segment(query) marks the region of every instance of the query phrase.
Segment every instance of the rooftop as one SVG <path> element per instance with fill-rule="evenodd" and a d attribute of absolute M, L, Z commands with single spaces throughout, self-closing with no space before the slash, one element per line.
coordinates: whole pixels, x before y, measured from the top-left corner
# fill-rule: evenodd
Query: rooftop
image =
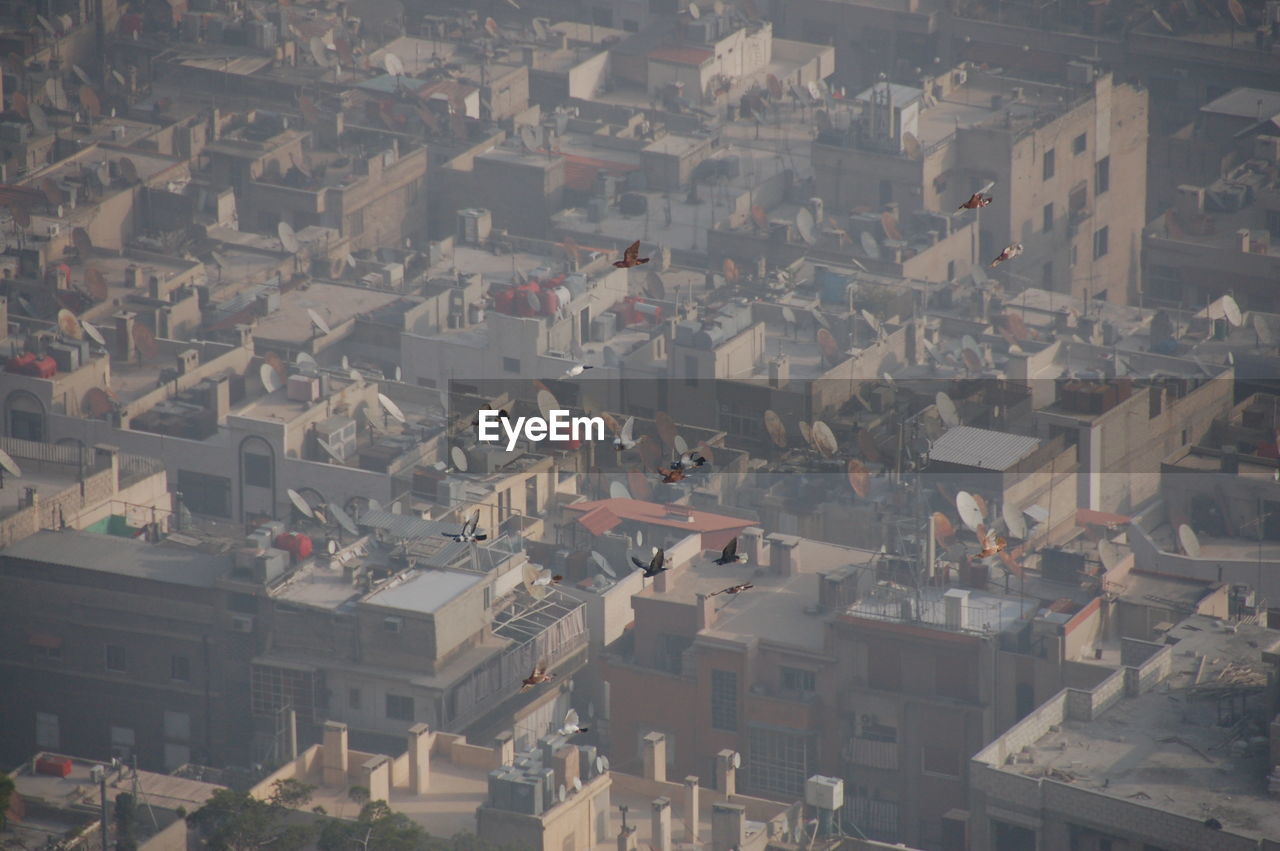
<path fill-rule="evenodd" d="M 306 310 L 313 310 L 333 329 L 359 315 L 373 311 L 393 303 L 402 297 L 400 293 L 332 283 L 313 282 L 308 288 L 293 290 L 281 295 L 280 308 L 260 320 L 254 327 L 255 339 L 301 347 L 318 334 Z"/>
<path fill-rule="evenodd" d="M 1035 451 L 1042 442 L 1036 438 L 966 426 L 958 426 L 949 429 L 932 444 L 929 451 L 930 461 L 973 467 L 1000 472 L 1010 469 Z"/>
<path fill-rule="evenodd" d="M 142 800 L 153 806 L 172 810 L 182 806 L 189 811 L 197 809 L 223 786 L 186 778 L 127 768 L 112 770 L 111 765 L 85 760 L 63 757 L 70 760 L 71 772 L 65 777 L 34 773 L 31 762 L 25 763 L 11 775 L 15 781 L 19 795 L 29 801 L 35 800 L 56 807 L 69 807 L 83 800 L 95 806 L 99 799 L 98 785 L 92 782 L 90 772 L 96 765 L 106 769 L 108 801 L 112 801 L 121 792 L 133 794 L 135 781 Z M 39 753 L 36 758 L 59 758 L 57 754 Z"/>
<path fill-rule="evenodd" d="M 9 546 L 0 553 L 0 560 L 21 560 L 52 565 L 63 565 L 79 569 L 113 574 L 136 579 L 152 580 L 207 589 L 231 570 L 231 560 L 226 556 L 208 554 L 168 540 L 153 544 L 134 539 L 74 530 L 41 531 Z"/>
<path fill-rule="evenodd" d="M 564 508 L 580 513 L 578 520 L 597 534 L 612 528 L 623 521 L 651 524 L 681 529 L 691 533 L 706 534 L 746 528 L 755 525 L 753 521 L 680 506 L 670 506 L 627 498 L 612 498 L 601 500 L 573 503 Z M 596 529 L 596 523 L 587 519 L 588 515 L 603 521 L 608 516 L 608 524 Z"/>
<path fill-rule="evenodd" d="M 1186 619 L 1168 634 L 1174 643 L 1171 673 L 1162 685 L 1138 696 L 1121 699 L 1091 722 L 1067 720 L 1026 749 L 1029 760 L 1016 759 L 1001 770 L 1068 783 L 1083 790 L 1198 820 L 1216 818 L 1226 831 L 1259 838 L 1280 836 L 1280 811 L 1267 793 L 1268 762 L 1265 741 L 1266 729 L 1257 716 L 1265 708 L 1269 666 L 1259 656 L 1280 642 L 1280 633 L 1247 623 L 1229 625 L 1199 614 Z"/>
<path fill-rule="evenodd" d="M 431 614 L 437 612 L 455 598 L 484 581 L 483 577 L 475 574 L 437 569 L 407 571 L 394 581 L 371 593 L 365 598 L 365 602 L 382 607 Z"/>

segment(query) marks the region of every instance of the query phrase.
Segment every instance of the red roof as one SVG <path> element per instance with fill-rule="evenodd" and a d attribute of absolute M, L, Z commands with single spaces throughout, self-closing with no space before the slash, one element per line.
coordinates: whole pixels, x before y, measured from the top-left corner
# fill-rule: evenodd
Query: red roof
<path fill-rule="evenodd" d="M 565 185 L 569 188 L 581 191 L 591 191 L 594 187 L 597 174 L 601 170 L 616 175 L 624 175 L 629 172 L 637 170 L 637 166 L 572 154 L 562 154 L 565 164 Z"/>
<path fill-rule="evenodd" d="M 604 519 L 605 515 L 597 513 L 603 510 L 619 522 L 628 521 L 685 529 L 692 533 L 704 534 L 744 529 L 756 525 L 755 521 L 743 518 L 721 515 L 677 505 L 666 505 L 625 498 L 612 498 L 569 505 L 567 509 L 584 512 L 584 516 L 578 519 L 588 528 Z M 600 518 L 589 520 L 592 516 Z"/>
<path fill-rule="evenodd" d="M 698 67 L 713 58 L 714 51 L 704 48 L 681 46 L 664 46 L 653 49 L 648 55 L 648 59 L 676 64 L 687 65 Z"/>
<path fill-rule="evenodd" d="M 599 535 L 612 529 L 622 521 L 605 506 L 595 508 L 578 518 L 578 522 L 594 535 Z"/>

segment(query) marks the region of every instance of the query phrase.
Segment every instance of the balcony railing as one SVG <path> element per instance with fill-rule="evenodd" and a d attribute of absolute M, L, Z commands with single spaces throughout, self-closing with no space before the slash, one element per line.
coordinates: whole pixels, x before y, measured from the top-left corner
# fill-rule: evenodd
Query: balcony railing
<path fill-rule="evenodd" d="M 899 743 L 856 737 L 850 737 L 843 752 L 847 762 L 862 766 L 896 771 L 899 767 Z"/>

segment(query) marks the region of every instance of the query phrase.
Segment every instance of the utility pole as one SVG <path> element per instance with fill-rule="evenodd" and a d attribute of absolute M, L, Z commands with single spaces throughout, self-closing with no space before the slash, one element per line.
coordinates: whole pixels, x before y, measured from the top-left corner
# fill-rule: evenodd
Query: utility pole
<path fill-rule="evenodd" d="M 103 851 L 109 851 L 109 833 L 106 779 L 106 768 L 101 765 L 95 765 L 91 770 L 91 780 L 98 782 L 100 795 L 101 842 Z"/>

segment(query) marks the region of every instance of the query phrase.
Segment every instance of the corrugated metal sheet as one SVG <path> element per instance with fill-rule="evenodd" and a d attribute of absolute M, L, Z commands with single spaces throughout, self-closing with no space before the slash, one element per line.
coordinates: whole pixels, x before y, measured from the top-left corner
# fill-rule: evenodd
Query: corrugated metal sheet
<path fill-rule="evenodd" d="M 359 526 L 369 529 L 382 529 L 387 531 L 392 537 L 408 541 L 425 540 L 440 542 L 440 549 L 432 554 L 432 560 L 437 564 L 449 564 L 469 552 L 470 544 L 452 541 L 443 536 L 458 532 L 460 528 L 456 523 L 443 523 L 425 520 L 409 515 L 394 514 L 380 509 L 367 511 L 361 514 L 357 522 Z"/>
<path fill-rule="evenodd" d="M 947 430 L 930 448 L 930 458 L 934 461 L 996 471 L 1005 471 L 1037 449 L 1040 444 L 1040 439 L 966 426 L 960 426 Z"/>

